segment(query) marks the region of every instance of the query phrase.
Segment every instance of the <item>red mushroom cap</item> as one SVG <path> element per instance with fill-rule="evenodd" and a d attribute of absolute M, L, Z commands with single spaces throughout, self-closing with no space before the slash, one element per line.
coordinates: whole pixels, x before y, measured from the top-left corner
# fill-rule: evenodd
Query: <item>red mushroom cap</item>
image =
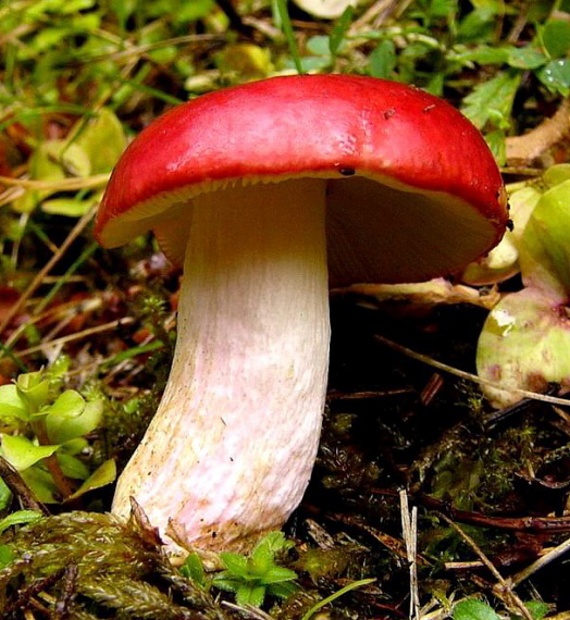
<path fill-rule="evenodd" d="M 503 234 L 507 220 L 506 196 L 501 176 L 492 155 L 478 130 L 451 105 L 414 87 L 369 77 L 336 75 L 278 77 L 209 93 L 169 111 L 145 129 L 130 145 L 113 172 L 97 217 L 96 236 L 104 246 L 113 247 L 129 241 L 135 235 L 153 229 L 169 258 L 181 263 L 185 245 L 185 233 L 178 217 L 181 206 L 199 193 L 213 191 L 233 183 L 277 182 L 297 177 L 320 177 L 328 181 L 327 225 L 329 260 L 332 281 L 341 284 L 366 281 L 388 282 L 422 280 L 457 270 L 493 247 Z"/>

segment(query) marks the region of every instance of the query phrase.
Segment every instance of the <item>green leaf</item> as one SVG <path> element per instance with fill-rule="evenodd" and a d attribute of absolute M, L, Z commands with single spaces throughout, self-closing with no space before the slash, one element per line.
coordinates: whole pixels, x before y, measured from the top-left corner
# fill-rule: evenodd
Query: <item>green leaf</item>
<path fill-rule="evenodd" d="M 570 59 L 558 59 L 550 62 L 536 73 L 541 82 L 552 92 L 566 96 L 570 93 Z"/>
<path fill-rule="evenodd" d="M 84 128 L 80 130 L 75 142 L 89 158 L 92 174 L 107 172 L 112 169 L 127 145 L 127 141 L 123 127 L 119 120 L 112 110 L 108 108 L 102 108 L 98 112 L 96 117 L 88 119 Z"/>
<path fill-rule="evenodd" d="M 510 118 L 514 97 L 518 89 L 521 79 L 521 73 L 510 70 L 502 72 L 490 80 L 476 86 L 473 90 L 464 100 L 463 112 L 480 130 L 490 121 L 498 128 L 502 129 L 510 127 Z"/>
<path fill-rule="evenodd" d="M 282 532 L 276 531 L 268 534 L 256 545 L 249 557 L 234 553 L 221 553 L 220 558 L 227 569 L 214 577 L 212 584 L 221 589 L 235 593 L 238 604 L 261 605 L 267 594 L 284 598 L 296 590 L 296 585 L 291 582 L 297 578 L 296 572 L 279 566 L 275 562 L 275 555 L 293 546 L 292 542 L 287 540 Z"/>
<path fill-rule="evenodd" d="M 236 601 L 238 605 L 243 606 L 250 605 L 256 607 L 260 607 L 264 602 L 266 591 L 266 587 L 263 585 L 241 585 L 236 592 Z"/>
<path fill-rule="evenodd" d="M 225 566 L 229 571 L 235 575 L 243 576 L 247 576 L 247 558 L 240 554 L 229 552 L 220 552 L 220 558 Z"/>
<path fill-rule="evenodd" d="M 519 243 L 521 271 L 525 285 L 534 287 L 548 293 L 555 293 L 566 298 L 570 291 L 570 246 L 567 241 L 570 236 L 570 211 L 568 207 L 570 200 L 570 180 L 566 180 L 546 191 L 540 198 L 529 219 Z"/>
<path fill-rule="evenodd" d="M 334 593 L 317 603 L 304 614 L 301 620 L 309 620 L 321 609 L 334 601 L 348 592 L 376 581 L 374 578 L 368 578 L 350 583 Z"/>
<path fill-rule="evenodd" d="M 272 531 L 265 535 L 256 545 L 255 549 L 266 549 L 273 556 L 279 553 L 281 553 L 290 549 L 294 546 L 293 542 L 286 539 L 285 535 L 280 531 Z"/>
<path fill-rule="evenodd" d="M 89 476 L 89 469 L 85 463 L 75 456 L 60 451 L 57 455 L 58 462 L 65 477 L 74 480 L 86 480 Z"/>
<path fill-rule="evenodd" d="M 51 383 L 58 386 L 62 384 L 62 380 L 66 375 L 70 367 L 70 359 L 68 355 L 61 354 L 56 358 L 47 370 L 48 377 Z"/>
<path fill-rule="evenodd" d="M 493 47 L 486 45 L 480 45 L 473 48 L 456 48 L 451 58 L 455 61 L 459 61 L 463 65 L 469 62 L 474 62 L 481 65 L 502 64 L 507 62 L 511 48 L 501 47 Z"/>
<path fill-rule="evenodd" d="M 99 426 L 103 415 L 103 402 L 99 400 L 86 403 L 84 399 L 78 392 L 71 390 L 65 390 L 48 410 L 46 418 L 46 427 L 50 441 L 54 443 L 61 444 L 70 440 L 87 435 Z"/>
<path fill-rule="evenodd" d="M 295 593 L 298 589 L 297 584 L 291 581 L 283 581 L 285 582 L 275 583 L 269 584 L 267 588 L 267 593 L 274 597 L 286 599 Z"/>
<path fill-rule="evenodd" d="M 543 174 L 542 180 L 549 189 L 565 181 L 570 180 L 570 163 L 563 163 L 550 166 Z"/>
<path fill-rule="evenodd" d="M 0 510 L 4 510 L 8 508 L 10 504 L 12 497 L 11 491 L 2 479 L 0 477 Z"/>
<path fill-rule="evenodd" d="M 565 20 L 551 19 L 539 29 L 539 34 L 545 49 L 551 58 L 559 58 L 565 56 L 570 49 L 570 24 Z"/>
<path fill-rule="evenodd" d="M 24 422 L 29 420 L 29 414 L 27 404 L 17 386 L 13 384 L 0 386 L 0 419 L 6 423 L 11 423 L 15 418 Z"/>
<path fill-rule="evenodd" d="M 194 0 L 191 2 L 185 2 L 181 3 L 179 21 L 189 22 L 201 19 L 211 13 L 214 6 L 214 0 Z"/>
<path fill-rule="evenodd" d="M 11 549 L 8 545 L 2 544 L 0 546 L 0 570 L 8 566 L 14 559 L 14 555 Z"/>
<path fill-rule="evenodd" d="M 19 436 L 13 436 L 5 434 L 0 434 L 2 441 L 0 452 L 17 470 L 21 472 L 27 469 L 43 459 L 48 457 L 55 453 L 59 447 L 58 445 L 40 446 L 36 445 L 25 437 Z"/>
<path fill-rule="evenodd" d="M 330 53 L 334 56 L 336 55 L 344 41 L 345 36 L 352 23 L 354 12 L 354 7 L 349 4 L 335 24 L 331 32 L 330 39 Z"/>
<path fill-rule="evenodd" d="M 479 42 L 487 40 L 493 35 L 496 27 L 495 17 L 497 14 L 497 8 L 492 5 L 487 5 L 475 10 L 471 12 L 460 22 L 457 33 L 458 40 L 464 42 Z"/>
<path fill-rule="evenodd" d="M 8 515 L 0 520 L 0 534 L 10 527 L 17 525 L 22 525 L 36 521 L 44 516 L 39 512 L 31 510 L 18 510 Z"/>
<path fill-rule="evenodd" d="M 548 62 L 548 58 L 538 49 L 528 47 L 522 48 L 516 48 L 509 48 L 507 56 L 507 62 L 511 67 L 524 70 L 532 70 L 542 66 Z"/>
<path fill-rule="evenodd" d="M 34 38 L 34 49 L 41 52 L 50 50 L 50 49 L 58 46 L 70 32 L 68 28 L 62 27 L 44 27 Z"/>
<path fill-rule="evenodd" d="M 469 599 L 467 600 L 461 601 L 454 606 L 452 616 L 453 620 L 500 620 L 498 614 L 485 602 L 475 599 Z"/>
<path fill-rule="evenodd" d="M 429 8 L 430 15 L 433 17 L 442 18 L 449 18 L 453 15 L 458 12 L 457 0 L 431 0 Z"/>
<path fill-rule="evenodd" d="M 485 134 L 485 139 L 495 158 L 499 165 L 503 165 L 506 160 L 506 137 L 504 129 L 496 129 Z"/>
<path fill-rule="evenodd" d="M 70 439 L 61 445 L 60 452 L 71 455 L 78 455 L 90 445 L 86 438 L 82 437 L 75 437 L 77 438 Z"/>
<path fill-rule="evenodd" d="M 54 419 L 60 418 L 64 420 L 68 418 L 75 418 L 81 415 L 85 407 L 85 400 L 77 391 L 69 389 L 59 395 L 53 404 L 49 406 L 48 416 Z"/>
<path fill-rule="evenodd" d="M 33 466 L 20 473 L 24 481 L 39 501 L 45 504 L 53 503 L 57 503 L 61 501 L 59 492 L 50 473 L 39 466 Z"/>
<path fill-rule="evenodd" d="M 368 58 L 370 75 L 374 77 L 386 79 L 392 76 L 396 63 L 396 52 L 395 45 L 392 40 L 385 39 L 378 44 Z"/>
<path fill-rule="evenodd" d="M 224 50 L 216 56 L 216 62 L 220 69 L 225 73 L 229 72 L 238 74 L 243 79 L 259 79 L 267 76 L 272 71 L 273 67 L 270 56 L 267 50 L 257 45 L 251 43 L 239 42 L 227 46 Z"/>
<path fill-rule="evenodd" d="M 316 35 L 311 37 L 307 40 L 306 47 L 307 51 L 314 55 L 323 56 L 330 56 L 331 53 L 330 48 L 330 37 L 326 35 Z"/>
<path fill-rule="evenodd" d="M 60 215 L 68 217 L 80 217 L 86 213 L 93 205 L 93 200 L 81 200 L 77 198 L 57 198 L 49 200 L 42 201 L 41 208 L 43 212 L 54 215 Z"/>
<path fill-rule="evenodd" d="M 275 584 L 283 582 L 292 581 L 296 579 L 297 575 L 294 571 L 284 567 L 277 566 L 273 566 L 265 571 L 262 578 L 264 584 Z"/>
<path fill-rule="evenodd" d="M 191 580 L 201 586 L 206 587 L 206 575 L 203 564 L 199 555 L 195 552 L 191 552 L 186 558 L 180 570 L 184 577 Z"/>
<path fill-rule="evenodd" d="M 73 494 L 67 499 L 71 500 L 81 496 L 88 492 L 105 486 L 114 482 L 116 478 L 116 465 L 114 460 L 111 459 L 106 461 L 93 472 Z"/>
<path fill-rule="evenodd" d="M 77 144 L 69 144 L 63 140 L 48 140 L 38 145 L 30 159 L 30 170 L 32 179 L 43 181 L 56 181 L 64 179 L 68 176 L 85 177 L 91 173 L 91 165 L 87 153 Z M 27 190 L 22 197 L 15 202 L 15 206 L 19 212 L 30 212 L 44 199 L 55 192 L 55 189 L 35 190 Z"/>
<path fill-rule="evenodd" d="M 524 603 L 526 607 L 532 616 L 533 620 L 541 620 L 549 613 L 550 609 L 550 605 L 541 601 L 537 600 L 535 601 L 529 601 Z"/>
<path fill-rule="evenodd" d="M 297 71 L 300 75 L 304 73 L 291 20 L 289 14 L 286 0 L 274 0 L 276 8 L 276 15 L 278 23 L 282 30 L 287 41 L 290 53 Z"/>
<path fill-rule="evenodd" d="M 20 393 L 27 403 L 31 413 L 36 413 L 45 405 L 49 402 L 50 396 L 50 383 L 42 371 L 36 371 L 19 375 L 16 381 L 16 385 Z"/>
<path fill-rule="evenodd" d="M 70 144 L 63 140 L 50 140 L 41 144 L 37 152 L 38 159 L 36 163 L 34 178 L 41 180 L 56 180 L 62 178 L 68 174 L 79 177 L 83 177 L 88 176 L 91 172 L 91 165 L 87 153 L 77 144 Z"/>
<path fill-rule="evenodd" d="M 217 588 L 224 591 L 230 592 L 235 594 L 239 588 L 248 583 L 248 582 L 229 575 L 227 571 L 222 572 L 222 573 L 215 575 L 212 581 L 213 585 Z"/>

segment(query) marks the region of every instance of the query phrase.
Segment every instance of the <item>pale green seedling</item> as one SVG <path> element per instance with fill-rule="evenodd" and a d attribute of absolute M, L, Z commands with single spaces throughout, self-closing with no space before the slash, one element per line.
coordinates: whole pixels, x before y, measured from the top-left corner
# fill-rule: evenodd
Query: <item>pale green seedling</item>
<path fill-rule="evenodd" d="M 50 503 L 73 497 L 112 482 L 115 477 L 114 462 L 108 461 L 92 473 L 81 455 L 89 446 L 87 436 L 100 426 L 103 413 L 103 399 L 86 400 L 77 390 L 63 389 L 62 378 L 67 369 L 68 363 L 63 359 L 50 369 L 21 374 L 13 384 L 0 386 L 0 453 L 19 473 L 39 501 Z M 10 497 L 4 488 L 1 494 L 4 508 Z"/>

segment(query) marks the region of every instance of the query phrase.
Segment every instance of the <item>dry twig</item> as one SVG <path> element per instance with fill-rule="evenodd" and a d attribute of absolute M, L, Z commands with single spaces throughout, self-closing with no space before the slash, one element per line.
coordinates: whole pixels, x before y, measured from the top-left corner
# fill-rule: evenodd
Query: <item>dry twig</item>
<path fill-rule="evenodd" d="M 570 98 L 565 98 L 552 118 L 546 119 L 535 128 L 525 134 L 507 138 L 506 144 L 507 165 L 512 166 L 529 166 L 544 158 L 551 152 L 553 148 L 570 138 Z"/>
<path fill-rule="evenodd" d="M 6 314 L 3 320 L 0 324 L 0 333 L 1 335 L 13 319 L 23 307 L 27 300 L 33 295 L 36 290 L 42 283 L 44 278 L 63 256 L 67 250 L 89 224 L 95 215 L 96 208 L 95 207 L 90 210 L 80 219 L 58 250 L 37 274 L 28 287 L 17 301 Z"/>
<path fill-rule="evenodd" d="M 411 511 L 409 510 L 407 493 L 404 489 L 399 492 L 403 538 L 406 546 L 407 557 L 409 568 L 410 590 L 410 601 L 409 616 L 411 620 L 420 620 L 420 605 L 417 568 L 417 507 L 414 506 Z"/>
<path fill-rule="evenodd" d="M 493 589 L 494 594 L 502 600 L 508 608 L 516 612 L 527 620 L 533 620 L 532 615 L 518 596 L 514 591 L 512 585 L 508 580 L 504 578 L 471 537 L 466 532 L 450 519 L 444 515 L 440 514 L 441 518 L 456 531 L 475 553 L 495 578 L 498 581 Z"/>

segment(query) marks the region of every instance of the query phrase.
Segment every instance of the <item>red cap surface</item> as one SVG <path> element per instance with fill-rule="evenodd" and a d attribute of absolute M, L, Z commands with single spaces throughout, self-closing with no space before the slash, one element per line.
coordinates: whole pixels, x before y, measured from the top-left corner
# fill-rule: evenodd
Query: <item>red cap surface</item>
<path fill-rule="evenodd" d="M 164 242 L 159 218 L 173 206 L 177 214 L 183 202 L 190 208 L 193 195 L 217 190 L 238 180 L 276 182 L 301 176 L 323 178 L 328 184 L 327 224 L 330 265 L 335 282 L 420 280 L 454 271 L 489 250 L 502 237 L 508 217 L 503 182 L 493 157 L 478 130 L 449 104 L 413 87 L 369 77 L 336 75 L 278 77 L 222 90 L 199 97 L 168 112 L 146 128 L 130 145 L 114 170 L 97 216 L 96 235 L 103 246 L 115 247 L 150 229 Z M 165 250 L 175 260 L 181 259 L 180 239 L 170 245 L 165 241 Z"/>

